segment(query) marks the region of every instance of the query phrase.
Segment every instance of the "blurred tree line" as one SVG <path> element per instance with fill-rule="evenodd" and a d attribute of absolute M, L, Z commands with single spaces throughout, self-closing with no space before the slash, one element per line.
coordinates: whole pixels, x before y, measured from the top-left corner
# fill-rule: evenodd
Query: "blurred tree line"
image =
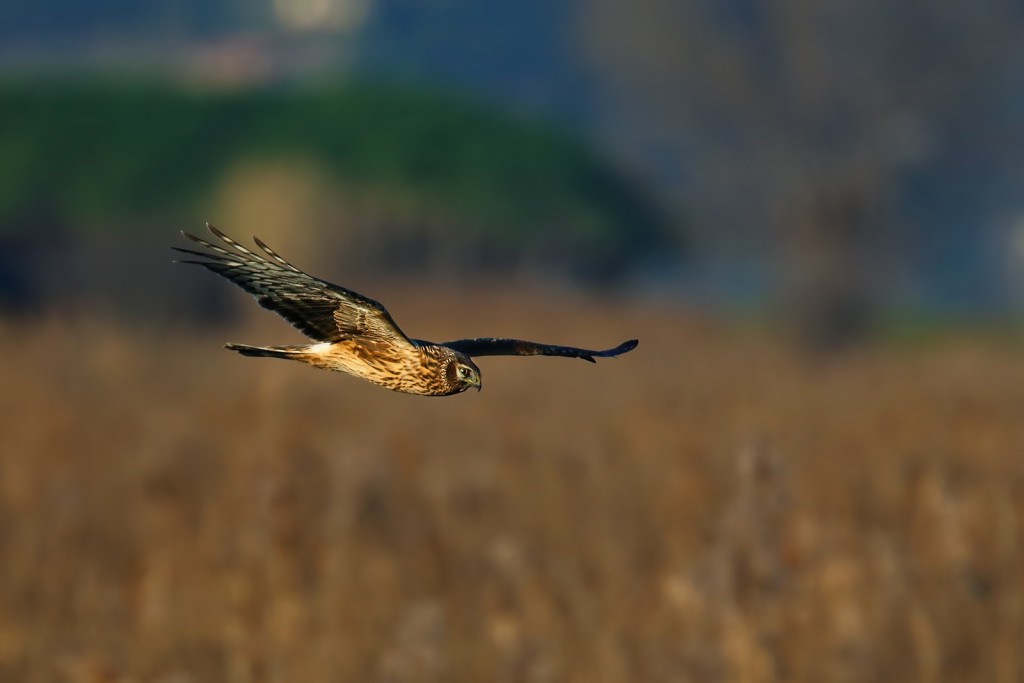
<path fill-rule="evenodd" d="M 697 246 L 755 251 L 775 266 L 782 300 L 808 339 L 825 344 L 854 337 L 869 324 L 871 313 L 909 285 L 931 292 L 954 306 L 987 306 L 1007 295 L 1008 272 L 1024 264 L 1010 257 L 1024 188 L 1021 160 L 1024 149 L 1024 40 L 1024 4 L 1010 0 L 911 0 L 759 1 L 675 0 L 580 0 L 580 21 L 589 53 L 608 77 L 608 90 L 630 117 L 648 124 L 631 128 L 634 148 L 654 148 L 674 159 L 676 172 L 661 179 L 695 215 Z"/>
<path fill-rule="evenodd" d="M 61 73 L 139 74 L 214 85 L 258 84 L 258 92 L 174 94 L 197 101 L 193 113 L 253 97 L 276 103 L 282 126 L 269 134 L 271 160 L 310 158 L 345 188 L 347 205 L 374 207 L 388 215 L 358 208 L 355 219 L 322 204 L 318 225 L 362 225 L 354 233 L 381 239 L 362 247 L 406 262 L 430 251 L 433 235 L 467 235 L 431 258 L 471 263 L 553 256 L 556 269 L 609 274 L 644 251 L 662 254 L 664 268 L 646 281 L 687 291 L 714 304 L 782 304 L 807 338 L 827 345 L 867 331 L 876 311 L 908 308 L 957 313 L 1006 312 L 1024 300 L 1024 172 L 1024 6 L 1016 0 L 909 0 L 893 3 L 882 0 L 723 0 L 522 0 L 516 3 L 480 3 L 473 0 L 326 0 L 314 3 L 160 0 L 127 8 L 118 0 L 82 5 L 69 0 L 0 6 L 0 69 L 34 64 Z M 420 126 L 398 121 L 398 143 L 382 132 L 378 167 L 370 170 L 353 149 L 372 150 L 331 124 L 337 114 L 328 94 L 296 96 L 288 84 L 356 78 L 423 88 L 409 103 L 384 102 L 381 116 L 342 114 L 340 127 L 396 125 L 404 107 L 426 117 Z M 209 216 L 210 199 L 233 177 L 241 138 L 271 125 L 238 103 L 239 116 L 210 128 L 208 160 L 197 147 L 179 167 L 197 190 L 163 197 L 205 197 L 192 204 L 170 199 L 172 209 Z M 496 111 L 528 111 L 575 131 L 610 157 L 616 170 L 549 127 L 507 118 L 438 94 L 438 88 L 489 101 Z M 500 138 L 459 121 L 455 111 L 476 111 L 467 118 L 499 120 L 558 142 L 541 153 L 516 134 Z M 683 267 L 671 248 L 685 230 L 689 257 Z M 264 187 L 273 187 L 276 171 L 262 174 Z M 291 168 L 289 183 L 309 173 Z M 289 105 L 320 110 L 292 114 Z M 189 144 L 171 144 L 171 158 Z M 461 129 L 477 141 L 460 141 Z M 450 131 L 436 138 L 432 126 Z"/>
<path fill-rule="evenodd" d="M 0 234 L 10 244 L 57 236 L 170 234 L 209 219 L 234 232 L 306 233 L 301 242 L 312 257 L 339 246 L 338 262 L 388 268 L 441 268 L 450 273 L 529 266 L 550 267 L 597 280 L 613 279 L 644 253 L 670 243 L 674 236 L 652 200 L 582 143 L 550 125 L 509 115 L 443 92 L 368 85 L 330 86 L 267 86 L 259 88 L 223 89 L 86 80 L 8 82 L 0 91 Z M 308 210 L 286 208 L 298 202 L 311 204 Z M 266 225 L 267 216 L 278 216 L 280 225 Z"/>

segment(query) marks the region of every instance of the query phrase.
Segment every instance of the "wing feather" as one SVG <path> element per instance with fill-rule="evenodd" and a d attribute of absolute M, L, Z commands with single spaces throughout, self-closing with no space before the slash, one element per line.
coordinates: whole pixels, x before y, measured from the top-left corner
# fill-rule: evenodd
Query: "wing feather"
<path fill-rule="evenodd" d="M 440 344 L 472 357 L 477 356 L 511 355 L 524 356 L 540 355 L 579 358 L 592 362 L 598 357 L 615 357 L 633 349 L 639 344 L 637 339 L 629 340 L 613 348 L 604 350 L 591 350 L 573 347 L 543 344 L 529 341 L 503 338 L 478 338 L 451 341 Z"/>
<path fill-rule="evenodd" d="M 208 223 L 208 230 L 225 244 L 227 248 L 186 232 L 182 235 L 209 251 L 172 247 L 177 251 L 205 259 L 181 261 L 200 265 L 224 277 L 254 296 L 260 305 L 277 313 L 308 337 L 317 341 L 333 342 L 354 338 L 404 346 L 413 345 L 381 304 L 355 292 L 307 274 L 288 262 L 259 239 L 254 238 L 257 245 L 265 254 L 266 258 L 242 245 Z"/>

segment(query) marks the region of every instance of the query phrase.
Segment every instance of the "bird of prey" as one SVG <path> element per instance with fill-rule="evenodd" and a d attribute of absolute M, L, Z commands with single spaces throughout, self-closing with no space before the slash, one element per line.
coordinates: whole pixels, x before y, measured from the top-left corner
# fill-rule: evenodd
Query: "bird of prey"
<path fill-rule="evenodd" d="M 427 396 L 446 396 L 481 387 L 481 372 L 471 357 L 497 355 L 541 355 L 580 358 L 594 363 L 596 357 L 614 357 L 634 349 L 638 343 L 634 338 L 614 348 L 598 351 L 512 339 L 482 338 L 433 343 L 406 336 L 381 304 L 360 294 L 305 273 L 291 264 L 257 238 L 252 238 L 263 253 L 255 253 L 207 223 L 207 229 L 224 243 L 220 246 L 183 231 L 183 236 L 204 247 L 206 251 L 178 248 L 172 249 L 204 259 L 181 261 L 200 265 L 224 277 L 254 296 L 261 306 L 277 313 L 314 342 L 310 344 L 266 347 L 229 343 L 225 347 L 246 356 L 281 358 L 299 361 L 321 368 L 348 373 L 394 391 Z"/>

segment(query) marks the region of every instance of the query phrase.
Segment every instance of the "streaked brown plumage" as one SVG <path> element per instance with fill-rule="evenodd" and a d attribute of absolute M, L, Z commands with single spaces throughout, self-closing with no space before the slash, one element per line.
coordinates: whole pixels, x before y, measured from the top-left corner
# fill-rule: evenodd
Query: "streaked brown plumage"
<path fill-rule="evenodd" d="M 254 296 L 260 305 L 279 314 L 316 343 L 305 345 L 262 347 L 230 343 L 226 347 L 243 355 L 292 359 L 326 369 L 345 372 L 395 391 L 428 396 L 445 396 L 461 392 L 471 387 L 481 388 L 480 371 L 470 357 L 492 355 L 542 355 L 572 357 L 594 362 L 596 357 L 613 357 L 632 350 L 639 342 L 630 340 L 614 348 L 598 351 L 511 339 L 482 338 L 450 341 L 438 344 L 407 337 L 381 304 L 357 293 L 307 274 L 293 266 L 256 237 L 255 242 L 264 254 L 253 252 L 207 223 L 208 229 L 226 245 L 217 245 L 183 231 L 184 236 L 209 250 L 173 249 L 205 259 L 182 261 L 200 265 L 228 279 Z"/>

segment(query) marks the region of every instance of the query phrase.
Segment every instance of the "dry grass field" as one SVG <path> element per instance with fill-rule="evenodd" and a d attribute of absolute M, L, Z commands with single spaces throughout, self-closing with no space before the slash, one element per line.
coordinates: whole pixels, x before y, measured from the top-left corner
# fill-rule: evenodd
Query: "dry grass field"
<path fill-rule="evenodd" d="M 461 295 L 438 289 L 436 304 L 426 295 L 375 292 L 412 336 L 520 335 L 553 342 L 610 345 L 637 335 L 638 351 L 597 365 L 561 359 L 482 358 L 485 390 L 439 400 L 397 395 L 343 376 L 278 361 L 242 358 L 219 348 L 223 341 L 287 343 L 298 337 L 266 313 L 239 329 L 196 334 L 62 315 L 30 323 L 0 320 L 0 682 L 281 682 L 962 681 L 1024 681 L 1024 356 L 1019 343 L 958 336 L 910 346 L 880 346 L 826 362 L 804 360 L 768 333 L 744 332 L 694 317 L 567 296 L 553 301 L 539 291 Z"/>

